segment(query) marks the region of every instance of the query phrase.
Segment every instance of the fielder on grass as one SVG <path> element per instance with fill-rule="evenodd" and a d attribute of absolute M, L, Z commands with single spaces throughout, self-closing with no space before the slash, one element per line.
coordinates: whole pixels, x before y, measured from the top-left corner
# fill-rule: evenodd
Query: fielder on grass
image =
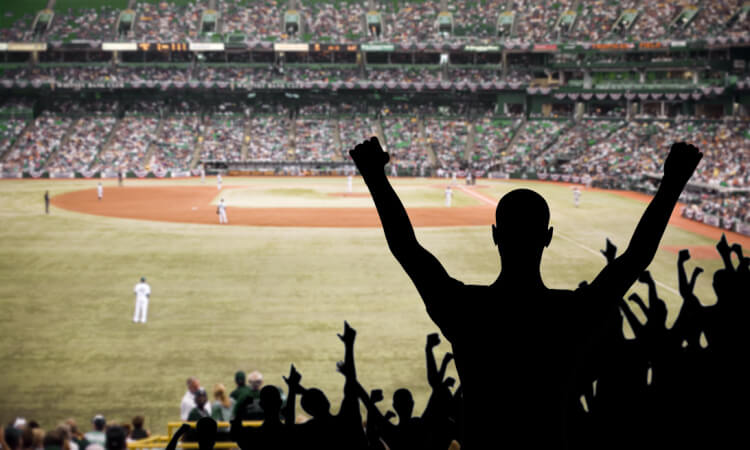
<path fill-rule="evenodd" d="M 150 287 L 146 282 L 146 278 L 141 276 L 140 282 L 135 285 L 134 292 L 136 296 L 135 309 L 133 320 L 134 323 L 146 323 L 149 299 L 151 291 Z"/>

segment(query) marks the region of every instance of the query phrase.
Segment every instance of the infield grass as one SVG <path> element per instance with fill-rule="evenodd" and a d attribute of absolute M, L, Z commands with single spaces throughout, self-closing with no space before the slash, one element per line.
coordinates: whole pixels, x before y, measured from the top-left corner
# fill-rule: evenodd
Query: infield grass
<path fill-rule="evenodd" d="M 261 370 L 267 382 L 285 387 L 282 379 L 293 362 L 300 371 L 304 386 L 324 389 L 336 411 L 341 398 L 344 377 L 335 372 L 335 362 L 343 358 L 343 346 L 337 337 L 346 319 L 358 330 L 356 353 L 359 377 L 366 388 L 383 388 L 387 407 L 396 388 L 407 387 L 414 392 L 417 414 L 424 408 L 428 396 L 424 358 L 425 335 L 437 330 L 428 317 L 414 287 L 389 252 L 381 229 L 338 229 L 231 227 L 141 221 L 93 216 L 54 209 L 44 216 L 42 196 L 47 188 L 53 194 L 96 186 L 96 180 L 0 180 L 0 299 L 4 313 L 0 318 L 2 375 L 0 379 L 0 420 L 5 423 L 17 416 L 38 420 L 46 430 L 67 417 L 75 417 L 85 431 L 93 414 L 102 413 L 111 421 L 129 421 L 135 414 L 144 414 L 151 431 L 164 434 L 166 422 L 177 419 L 186 376 L 195 375 L 209 391 L 219 382 L 232 389 L 235 370 Z M 512 188 L 527 186 L 539 191 L 550 203 L 555 236 L 543 259 L 543 278 L 550 288 L 575 288 L 581 280 L 592 280 L 605 263 L 598 253 L 609 236 L 622 252 L 647 204 L 607 193 L 583 192 L 581 208 L 573 208 L 571 189 L 557 185 L 480 180 L 476 191 L 495 200 Z M 467 283 L 491 283 L 499 272 L 499 259 L 488 227 L 417 228 L 419 241 L 439 258 L 451 275 Z M 225 185 L 248 186 L 242 197 L 250 204 L 276 201 L 299 205 L 335 202 L 346 208 L 353 201 L 371 204 L 369 198 L 343 198 L 326 195 L 345 190 L 345 178 L 303 178 L 271 179 L 225 178 Z M 397 179 L 394 184 L 408 206 L 441 206 L 444 199 L 440 180 Z M 147 325 L 132 324 L 133 287 L 141 275 L 146 276 L 153 290 Z M 654 278 L 673 290 L 677 287 L 676 254 L 659 250 L 651 268 Z M 708 272 L 698 279 L 697 294 L 706 304 L 714 301 L 710 275 L 722 264 L 717 260 L 690 260 L 689 269 L 698 264 Z M 716 245 L 714 241 L 670 226 L 662 244 L 679 246 Z M 194 185 L 198 180 L 126 180 L 126 185 Z M 668 304 L 672 323 L 680 303 L 678 295 L 662 286 L 658 291 Z M 457 193 L 453 203 L 480 204 L 480 200 Z M 450 348 L 444 341 L 435 354 L 439 358 Z M 361 180 L 355 179 L 355 192 L 364 192 Z M 105 191 L 116 187 L 115 180 L 104 182 Z M 646 299 L 644 288 L 635 288 Z"/>

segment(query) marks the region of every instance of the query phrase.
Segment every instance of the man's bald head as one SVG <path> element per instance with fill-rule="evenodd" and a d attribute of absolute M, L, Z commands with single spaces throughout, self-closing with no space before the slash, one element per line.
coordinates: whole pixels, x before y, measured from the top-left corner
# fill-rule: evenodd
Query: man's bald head
<path fill-rule="evenodd" d="M 260 390 L 263 384 L 263 376 L 258 370 L 251 372 L 248 376 L 248 382 L 252 390 L 256 391 Z"/>

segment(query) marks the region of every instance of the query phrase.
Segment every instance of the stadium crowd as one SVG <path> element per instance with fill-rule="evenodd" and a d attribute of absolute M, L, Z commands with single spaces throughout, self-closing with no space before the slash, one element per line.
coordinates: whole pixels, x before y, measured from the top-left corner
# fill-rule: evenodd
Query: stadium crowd
<path fill-rule="evenodd" d="M 723 236 L 715 247 L 724 265 L 712 275 L 716 302 L 697 298 L 695 284 L 703 269 L 697 266 L 689 273 L 690 252 L 682 249 L 677 256 L 678 293 L 682 299 L 676 318 L 668 320 L 668 308 L 648 270 L 636 280 L 648 292 L 646 300 L 635 292 L 627 298 L 596 298 L 605 304 L 606 322 L 587 332 L 596 337 L 576 344 L 577 353 L 563 356 L 557 363 L 573 367 L 575 375 L 566 385 L 563 428 L 551 430 L 537 424 L 540 435 L 523 439 L 547 440 L 546 432 L 562 437 L 569 448 L 590 449 L 603 447 L 618 449 L 638 448 L 732 446 L 743 436 L 743 415 L 727 405 L 733 400 L 745 402 L 748 371 L 742 357 L 747 339 L 741 322 L 747 314 L 746 292 L 750 291 L 750 258 L 744 256 L 740 244 L 731 245 Z M 400 449 L 414 448 L 446 450 L 464 442 L 464 392 L 472 388 L 445 374 L 454 357 L 451 352 L 436 360 L 434 349 L 441 343 L 437 332 L 427 336 L 425 347 L 427 384 L 431 392 L 425 410 L 415 415 L 413 396 L 407 387 L 393 391 L 392 408 L 383 414 L 380 404 L 386 397 L 377 386 L 366 389 L 358 380 L 355 359 L 356 330 L 346 323 L 339 337 L 344 347 L 344 359 L 335 364 L 335 370 L 343 376 L 344 394 L 338 413 L 334 413 L 325 393 L 307 383 L 293 363 L 285 380 L 286 388 L 263 384 L 262 373 L 237 371 L 234 378 L 236 387 L 229 395 L 223 384 L 214 385 L 212 402 L 196 377 L 187 378 L 187 389 L 180 404 L 180 420 L 198 423 L 195 429 L 185 424 L 174 434 L 166 449 L 173 450 L 178 440 L 199 442 L 200 448 L 212 448 L 215 441 L 235 441 L 242 450 L 265 448 Z M 72 418 L 46 431 L 36 421 L 18 418 L 5 426 L 0 444 L 4 450 L 44 449 L 125 450 L 127 442 L 149 437 L 142 415 L 134 417 L 131 424 L 107 423 L 103 415 L 94 416 L 90 432 L 83 433 Z M 618 249 L 608 241 L 602 252 L 608 265 L 615 261 Z M 627 433 L 622 433 L 622 423 L 639 416 L 639 426 Z M 482 362 L 488 374 L 493 374 L 491 355 L 485 351 Z M 491 432 L 498 446 L 510 439 L 507 434 Z M 244 420 L 263 420 L 260 428 L 244 427 Z M 542 409 L 558 403 L 557 398 L 543 398 Z M 493 405 L 502 417 L 516 412 Z M 216 422 L 230 421 L 230 430 L 218 428 Z M 503 392 L 515 386 L 498 385 L 491 388 Z M 295 412 L 298 397 L 304 416 Z M 506 425 L 502 421 L 494 426 L 501 431 Z M 523 351 L 525 343 L 515 342 Z M 363 419 L 360 404 L 367 413 Z"/>
<path fill-rule="evenodd" d="M 378 32 L 373 28 L 365 29 L 369 2 L 339 2 L 331 0 L 278 2 L 269 0 L 247 2 L 240 0 L 218 0 L 215 5 L 220 15 L 216 32 L 231 35 L 239 32 L 253 41 L 290 39 L 319 40 L 338 43 L 380 41 L 402 44 L 461 41 L 486 43 L 496 36 L 496 23 L 500 13 L 514 13 L 509 31 L 501 37 L 510 41 L 537 42 L 556 41 L 560 16 L 567 11 L 576 14 L 571 32 L 563 30 L 561 38 L 569 40 L 599 42 L 613 34 L 620 38 L 647 40 L 672 37 L 681 38 L 703 38 L 707 36 L 718 36 L 747 39 L 750 35 L 746 16 L 741 14 L 732 22 L 728 21 L 744 6 L 741 0 L 715 0 L 700 3 L 696 16 L 687 28 L 678 23 L 670 30 L 673 19 L 684 10 L 695 5 L 683 0 L 666 0 L 659 3 L 650 3 L 637 0 L 600 0 L 578 3 L 571 0 L 558 0 L 551 5 L 542 0 L 488 0 L 478 4 L 469 0 L 448 1 L 444 9 L 453 16 L 453 33 L 440 32 L 436 21 L 442 10 L 440 0 L 387 2 L 378 0 L 373 2 L 374 9 L 382 18 L 383 29 Z M 206 6 L 198 2 L 179 3 L 163 2 L 136 2 L 131 37 L 141 41 L 182 42 L 199 38 L 201 15 Z M 108 6 L 97 8 L 56 8 L 49 28 L 40 30 L 50 40 L 94 39 L 109 40 L 117 34 L 114 28 L 121 10 Z M 0 31 L 0 41 L 18 41 L 30 38 L 35 31 L 30 28 L 35 16 L 25 13 Z M 287 10 L 293 10 L 300 14 L 301 30 L 283 28 L 283 18 Z M 621 13 L 631 9 L 638 11 L 634 22 L 613 28 Z"/>

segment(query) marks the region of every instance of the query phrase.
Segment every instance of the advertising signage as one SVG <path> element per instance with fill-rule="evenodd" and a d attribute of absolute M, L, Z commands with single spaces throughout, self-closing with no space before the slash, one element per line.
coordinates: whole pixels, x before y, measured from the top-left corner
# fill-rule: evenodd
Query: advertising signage
<path fill-rule="evenodd" d="M 308 52 L 309 48 L 309 44 L 293 43 L 274 43 L 274 51 L 291 52 Z"/>
<path fill-rule="evenodd" d="M 597 43 L 591 45 L 592 50 L 593 49 L 605 51 L 612 50 L 631 50 L 635 48 L 635 44 L 629 43 Z"/>
<path fill-rule="evenodd" d="M 362 50 L 368 52 L 393 52 L 396 47 L 392 44 L 362 44 L 361 47 Z"/>
<path fill-rule="evenodd" d="M 464 45 L 464 51 L 471 52 L 499 52 L 501 48 L 497 45 Z"/>

